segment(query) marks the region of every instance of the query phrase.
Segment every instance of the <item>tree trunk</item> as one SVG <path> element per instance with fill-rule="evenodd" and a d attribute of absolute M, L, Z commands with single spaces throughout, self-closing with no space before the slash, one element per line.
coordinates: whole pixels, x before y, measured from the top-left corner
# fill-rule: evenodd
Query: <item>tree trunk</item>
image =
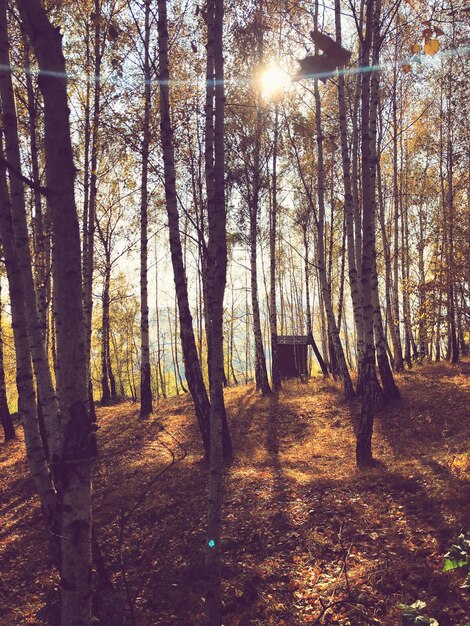
<path fill-rule="evenodd" d="M 455 261 L 454 254 L 454 183 L 453 185 L 454 156 L 452 120 L 452 109 L 453 105 L 452 96 L 453 83 L 452 78 L 452 69 L 453 63 L 451 59 L 448 73 L 447 116 L 447 198 L 446 198 L 448 214 L 448 244 L 447 267 L 448 275 L 447 280 L 448 288 L 447 299 L 448 305 L 449 335 L 451 350 L 451 362 L 456 364 L 459 360 L 459 347 L 457 339 L 455 307 L 454 266 Z"/>
<path fill-rule="evenodd" d="M 33 221 L 35 282 L 38 315 L 46 345 L 47 352 L 48 323 L 48 303 L 50 292 L 50 234 L 50 226 L 47 211 L 44 216 L 41 194 L 39 188 L 41 183 L 39 165 L 39 161 L 37 117 L 37 101 L 34 93 L 33 82 L 30 65 L 30 44 L 24 32 L 22 32 L 22 40 L 24 48 L 25 64 L 25 78 L 27 93 L 28 115 L 32 180 L 36 188 L 32 191 L 34 206 L 34 217 Z"/>
<path fill-rule="evenodd" d="M 9 410 L 6 391 L 6 386 L 4 366 L 3 338 L 2 327 L 2 314 L 1 289 L 1 281 L 0 284 L 0 420 L 4 433 L 5 442 L 15 438 L 15 431 L 13 421 Z M 0 232 L 0 240 L 1 238 L 1 230 Z"/>
<path fill-rule="evenodd" d="M 279 365 L 278 348 L 277 319 L 276 286 L 276 257 L 277 203 L 277 164 L 279 113 L 278 108 L 278 104 L 276 101 L 275 106 L 274 133 L 273 156 L 272 187 L 272 193 L 270 217 L 269 243 L 270 247 L 270 302 L 269 315 L 271 339 L 271 383 L 274 391 L 279 391 L 281 387 L 281 381 Z"/>
<path fill-rule="evenodd" d="M 359 468 L 373 464 L 372 451 L 372 439 L 374 412 L 376 401 L 376 380 L 373 312 L 373 282 L 375 251 L 375 198 L 376 156 L 374 148 L 376 136 L 375 120 L 378 101 L 378 75 L 376 71 L 362 73 L 361 98 L 361 158 L 362 189 L 363 241 L 361 282 L 362 280 L 364 353 L 363 368 L 363 390 L 360 420 L 357 431 L 356 452 L 356 461 Z M 374 43 L 373 60 L 378 59 L 380 32 L 380 0 L 368 0 L 366 8 L 366 29 L 362 43 L 361 63 L 363 68 L 369 65 L 372 36 Z"/>
<path fill-rule="evenodd" d="M 307 228 L 307 224 L 305 224 L 303 228 L 304 254 L 304 268 L 305 280 L 306 302 L 307 335 L 310 345 L 311 345 L 324 377 L 329 377 L 328 369 L 324 361 L 313 336 L 313 330 L 310 300 L 310 264 L 308 251 Z"/>
<path fill-rule="evenodd" d="M 344 291 L 345 273 L 346 251 L 346 222 L 345 217 L 343 214 L 342 225 L 343 226 L 342 231 L 341 256 L 340 281 L 339 291 L 338 306 L 338 312 L 337 325 L 340 333 L 341 332 L 343 309 L 344 311 Z"/>
<path fill-rule="evenodd" d="M 393 323 L 392 306 L 392 270 L 389 240 L 387 234 L 385 219 L 385 211 L 384 194 L 382 186 L 382 179 L 380 158 L 377 159 L 377 191 L 380 223 L 382 239 L 382 246 L 385 269 L 385 301 L 386 319 L 392 340 L 394 346 L 394 340 L 395 327 Z M 393 368 L 396 369 L 393 361 L 392 363 Z"/>
<path fill-rule="evenodd" d="M 102 326 L 101 349 L 101 368 L 102 372 L 101 383 L 102 388 L 101 403 L 104 407 L 110 405 L 111 393 L 109 382 L 108 362 L 109 342 L 109 326 L 110 322 L 109 318 L 110 296 L 110 279 L 111 269 L 109 259 L 106 259 L 105 265 L 103 290 L 102 299 Z"/>
<path fill-rule="evenodd" d="M 216 185 L 223 185 L 223 181 L 219 180 L 220 170 L 216 172 L 216 153 L 223 155 L 224 97 L 224 86 L 218 84 L 216 76 L 218 70 L 223 78 L 222 32 L 218 33 L 220 40 L 220 57 L 216 62 L 215 41 L 215 31 L 222 27 L 223 13 L 223 3 L 219 0 L 212 0 L 205 19 L 208 30 L 206 74 L 205 133 L 205 175 L 207 199 L 207 210 L 208 218 L 216 213 L 219 190 Z M 215 269 L 209 269 L 209 243 L 203 249 L 202 259 L 203 269 L 204 316 L 205 318 L 209 385 L 211 385 L 212 375 L 211 369 L 213 361 L 212 354 L 212 313 L 210 301 L 212 297 L 209 282 L 214 278 L 208 275 Z M 216 395 L 216 402 L 221 413 L 223 458 L 228 461 L 232 458 L 232 444 L 225 411 L 225 406 Z M 218 27 L 214 27 L 216 11 L 221 21 Z M 223 239 L 220 243 L 226 247 L 225 221 Z M 224 168 L 223 156 L 217 165 L 218 168 Z M 222 384 L 225 381 L 222 356 Z M 217 140 L 222 143 L 216 147 Z M 225 203 L 223 207 L 225 220 Z M 209 223 L 209 240 L 211 236 Z M 226 251 L 224 265 L 226 268 Z M 211 416 L 214 409 L 211 405 Z M 211 400 L 212 404 L 212 391 L 210 391 Z M 219 116 L 217 110 L 217 106 L 219 106 Z M 224 194 L 222 201 L 225 202 Z M 220 114 L 222 108 L 222 119 Z M 215 138 L 218 131 L 219 136 Z"/>
<path fill-rule="evenodd" d="M 107 360 L 107 369 L 109 380 L 111 398 L 112 400 L 116 398 L 117 394 L 115 377 L 113 372 L 111 356 L 111 328 L 109 316 L 109 310 L 108 313 L 108 318 L 107 335 L 106 344 L 107 350 L 106 354 Z"/>
<path fill-rule="evenodd" d="M 336 319 L 334 314 L 331 296 L 331 287 L 328 283 L 326 272 L 324 241 L 324 220 L 325 210 L 324 195 L 325 189 L 324 174 L 323 151 L 323 140 L 321 118 L 321 107 L 318 83 L 318 79 L 314 79 L 314 88 L 316 119 L 316 125 L 318 156 L 318 210 L 317 228 L 318 234 L 317 240 L 318 256 L 318 271 L 325 309 L 327 318 L 328 330 L 328 334 L 332 342 L 339 372 L 343 382 L 344 392 L 346 399 L 350 399 L 355 396 L 352 381 L 348 370 L 338 329 L 336 323 Z M 318 11 L 318 4 L 316 1 L 316 15 Z"/>
<path fill-rule="evenodd" d="M 208 338 L 211 349 L 210 380 L 210 396 L 211 404 L 210 417 L 211 435 L 207 540 L 206 547 L 206 623 L 210 626 L 222 626 L 221 575 L 221 516 L 223 476 L 222 472 L 223 448 L 223 420 L 225 413 L 223 389 L 224 375 L 223 336 L 223 304 L 226 278 L 227 256 L 225 193 L 224 116 L 225 101 L 224 88 L 223 27 L 223 0 L 209 0 L 207 7 L 207 18 L 208 38 L 207 53 L 209 58 L 213 54 L 213 74 L 208 76 L 208 90 L 214 93 L 215 111 L 213 153 L 214 157 L 213 186 L 208 191 L 207 207 L 209 235 L 207 253 L 207 276 L 208 306 L 210 314 L 210 333 Z"/>
<path fill-rule="evenodd" d="M 182 389 L 183 393 L 187 393 L 188 391 L 185 386 L 181 373 L 180 363 L 178 357 L 178 311 L 177 298 L 175 297 L 174 315 L 175 331 L 175 341 L 174 345 L 175 357 L 178 379 Z"/>
<path fill-rule="evenodd" d="M 101 39 L 100 0 L 94 0 L 94 10 L 97 17 L 94 21 L 94 33 L 93 102 L 93 113 L 91 123 L 91 129 L 85 129 L 85 132 L 91 130 L 91 156 L 89 170 L 89 178 L 86 182 L 85 193 L 89 184 L 89 197 L 85 196 L 85 207 L 87 211 L 84 215 L 84 220 L 86 224 L 83 235 L 83 291 L 86 334 L 89 403 L 92 416 L 96 419 L 93 397 L 93 389 L 90 368 L 90 360 L 92 325 L 92 318 L 93 300 L 92 296 L 94 265 L 94 251 L 96 208 L 98 192 L 97 187 L 97 181 L 98 159 L 100 147 L 100 136 L 99 129 L 100 125 L 101 89 L 101 66 L 102 62 Z M 85 153 L 85 165 L 88 165 L 88 156 L 90 139 L 86 136 Z M 89 122 L 90 113 L 89 108 L 89 101 L 87 99 L 88 115 L 85 123 Z M 89 99 L 89 91 L 86 95 Z"/>
<path fill-rule="evenodd" d="M 163 150 L 166 204 L 169 227 L 169 238 L 176 294 L 178 303 L 181 339 L 186 378 L 193 401 L 206 457 L 209 458 L 210 444 L 210 404 L 202 373 L 201 363 L 197 350 L 189 302 L 188 289 L 180 235 L 176 188 L 176 176 L 174 156 L 173 137 L 170 115 L 169 92 L 168 37 L 166 0 L 159 0 L 158 7 L 159 17 L 158 26 L 159 46 L 160 92 L 160 127 Z"/>
<path fill-rule="evenodd" d="M 372 291 L 373 313 L 373 318 L 375 345 L 377 357 L 377 361 L 384 394 L 384 400 L 391 400 L 400 398 L 400 393 L 395 383 L 393 375 L 388 358 L 385 334 L 383 327 L 378 290 L 378 280 L 375 259 L 372 276 Z"/>
<path fill-rule="evenodd" d="M 23 183 L 18 176 L 10 174 L 11 213 L 18 258 L 23 276 L 25 301 L 28 324 L 28 334 L 41 411 L 45 432 L 46 454 L 52 456 L 59 446 L 57 417 L 59 410 L 45 348 L 45 338 L 43 326 L 38 314 L 30 248 Z M 0 73 L 0 91 L 2 106 L 6 160 L 17 172 L 21 172 L 20 146 L 18 132 L 15 101 L 11 73 L 6 71 Z M 0 0 L 0 66 L 5 68 L 10 66 L 7 26 L 7 0 Z"/>
<path fill-rule="evenodd" d="M 370 100 L 369 119 L 370 141 L 370 170 L 372 189 L 372 210 L 373 236 L 371 278 L 371 295 L 373 311 L 373 326 L 378 367 L 383 387 L 383 391 L 380 386 L 375 372 L 375 396 L 376 404 L 399 398 L 400 394 L 394 380 L 387 353 L 387 346 L 385 334 L 383 327 L 382 316 L 379 299 L 379 292 L 377 266 L 376 239 L 376 215 L 378 190 L 376 191 L 376 183 L 378 175 L 380 154 L 377 144 L 377 137 L 379 97 L 379 74 L 375 72 L 371 75 L 370 84 Z M 379 65 L 380 38 L 380 25 L 379 25 L 381 1 L 377 0 L 373 37 L 374 37 L 373 47 L 372 64 L 374 68 Z"/>
<path fill-rule="evenodd" d="M 179 395 L 179 383 L 177 374 L 177 370 L 175 358 L 174 341 L 175 334 L 172 328 L 172 322 L 170 312 L 170 307 L 167 307 L 167 316 L 169 335 L 169 339 L 171 355 L 171 359 L 173 368 L 173 374 L 175 386 L 175 392 L 178 397 Z"/>
<path fill-rule="evenodd" d="M 54 253 L 53 268 L 57 333 L 57 386 L 61 418 L 60 423 L 60 448 L 52 460 L 55 468 L 54 474 L 59 477 L 62 500 L 61 554 L 61 586 L 62 594 L 61 621 L 63 626 L 89 626 L 92 617 L 91 556 L 91 473 L 96 453 L 96 440 L 88 409 L 88 389 L 81 273 L 79 228 L 74 195 L 75 168 L 71 143 L 66 72 L 59 30 L 53 27 L 40 0 L 17 0 L 21 19 L 35 51 L 40 71 L 38 79 L 44 102 L 46 173 L 52 220 Z"/>
<path fill-rule="evenodd" d="M 231 318 L 230 322 L 229 343 L 229 370 L 231 373 L 233 379 L 234 385 L 239 385 L 238 380 L 235 372 L 234 363 L 235 339 L 235 317 L 236 313 L 235 309 L 234 292 L 234 284 L 232 278 L 231 283 Z"/>
<path fill-rule="evenodd" d="M 156 372 L 161 394 L 165 399 L 166 395 L 166 392 L 163 374 L 162 362 L 163 360 L 163 352 L 161 344 L 160 325 L 160 311 L 158 294 L 159 296 L 158 275 L 158 261 L 156 258 L 155 267 L 155 296 L 156 318 L 156 329 L 157 351 L 157 372 Z"/>
<path fill-rule="evenodd" d="M 401 241 L 402 245 L 401 266 L 402 295 L 403 305 L 404 345 L 404 361 L 409 369 L 412 369 L 411 350 L 411 340 L 412 336 L 411 329 L 409 289 L 409 280 L 406 279 L 409 275 L 408 262 L 407 236 L 408 224 L 408 205 L 407 182 L 407 153 L 403 146 L 403 131 L 400 135 L 400 161 L 403 165 L 401 174 L 399 204 L 401 219 Z M 403 120 L 403 111 L 399 117 Z"/>
<path fill-rule="evenodd" d="M 354 231 L 354 199 L 351 178 L 351 169 L 347 131 L 347 121 L 344 76 L 340 71 L 338 77 L 338 102 L 342 160 L 344 195 L 344 205 L 347 239 L 348 271 L 353 311 L 357 340 L 358 392 L 360 393 L 359 373 L 361 366 L 364 347 L 363 339 L 362 304 L 361 285 L 358 278 L 356 246 L 360 255 L 362 237 L 358 237 L 355 242 Z M 335 0 L 336 41 L 341 45 L 341 29 L 340 0 Z"/>
<path fill-rule="evenodd" d="M 0 236 L 2 243 L 9 289 L 13 333 L 16 361 L 16 381 L 18 396 L 18 411 L 24 432 L 26 451 L 29 466 L 40 501 L 52 554 L 56 566 L 60 569 L 61 564 L 59 538 L 61 528 L 59 505 L 56 492 L 49 469 L 39 427 L 29 342 L 28 338 L 24 283 L 14 240 L 10 200 L 8 192 L 5 167 L 0 164 Z M 0 153 L 3 157 L 3 144 Z"/>
<path fill-rule="evenodd" d="M 418 290 L 418 315 L 419 319 L 418 340 L 419 347 L 418 351 L 420 364 L 429 356 L 428 349 L 428 310 L 426 292 L 426 283 L 424 259 L 425 238 L 424 233 L 424 218 L 422 205 L 420 205 L 418 217 L 419 217 L 419 231 L 418 254 L 418 271 L 419 275 Z"/>
<path fill-rule="evenodd" d="M 251 299 L 253 318 L 253 329 L 255 348 L 255 378 L 256 388 L 261 391 L 264 395 L 271 393 L 271 389 L 268 380 L 266 361 L 262 335 L 259 303 L 258 290 L 257 257 L 258 218 L 259 210 L 260 172 L 261 126 L 261 112 L 259 106 L 259 102 L 257 102 L 256 117 L 256 132 L 254 150 L 253 175 L 253 188 L 251 202 L 249 207 L 250 229 L 250 258 L 251 280 Z"/>
<path fill-rule="evenodd" d="M 141 199 L 140 270 L 141 318 L 140 323 L 141 339 L 140 416 L 144 418 L 149 416 L 153 412 L 152 401 L 149 335 L 148 279 L 147 270 L 148 244 L 148 177 L 150 130 L 151 96 L 150 37 L 150 2 L 145 2 L 144 50 L 144 108 L 142 154 Z"/>
<path fill-rule="evenodd" d="M 353 200 L 352 198 L 354 222 L 354 244 L 355 256 L 356 278 L 359 290 L 361 289 L 362 249 L 362 221 L 360 201 L 360 195 L 359 154 L 359 141 L 360 135 L 358 125 L 359 121 L 358 119 L 361 89 L 361 72 L 357 72 L 352 114 L 352 148 L 351 181 Z M 359 8 L 359 19 L 358 32 L 362 33 L 363 29 L 365 0 L 361 0 Z M 356 343 L 363 340 L 362 335 L 362 323 L 360 334 L 356 328 Z M 357 363 L 358 373 L 358 379 L 361 378 L 359 354 L 358 355 Z M 361 311 L 362 309 L 362 294 L 361 296 Z M 360 388 L 360 380 L 358 380 L 358 387 Z M 358 64 L 360 66 L 360 54 Z"/>
<path fill-rule="evenodd" d="M 393 253 L 393 274 L 391 298 L 392 316 L 392 323 L 390 327 L 394 354 L 394 367 L 396 372 L 402 371 L 404 367 L 400 333 L 399 287 L 399 276 L 398 272 L 399 264 L 399 198 L 398 171 L 398 131 L 397 108 L 397 79 L 398 68 L 394 67 L 392 102 L 393 142 L 393 202 L 394 206 L 393 229 L 393 240 L 394 244 Z M 397 46 L 395 50 L 397 54 Z"/>

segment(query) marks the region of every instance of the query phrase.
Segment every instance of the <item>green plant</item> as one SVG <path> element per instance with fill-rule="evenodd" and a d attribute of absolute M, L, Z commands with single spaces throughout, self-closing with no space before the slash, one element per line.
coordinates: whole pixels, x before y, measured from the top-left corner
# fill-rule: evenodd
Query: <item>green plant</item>
<path fill-rule="evenodd" d="M 460 534 L 455 542 L 444 556 L 443 572 L 449 571 L 462 568 L 467 568 L 467 575 L 465 580 L 461 587 L 464 588 L 470 588 L 470 573 L 469 569 L 470 561 L 470 540 L 466 539 L 464 535 Z"/>

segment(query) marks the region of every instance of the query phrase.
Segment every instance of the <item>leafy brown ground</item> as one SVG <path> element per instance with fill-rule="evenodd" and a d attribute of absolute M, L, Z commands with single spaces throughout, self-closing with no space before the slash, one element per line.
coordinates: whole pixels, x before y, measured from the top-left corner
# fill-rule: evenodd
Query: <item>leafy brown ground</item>
<path fill-rule="evenodd" d="M 469 521 L 469 466 L 470 362 L 453 367 L 446 364 L 418 367 L 398 377 L 403 400 L 381 410 L 375 426 L 374 451 L 382 465 L 365 473 L 355 469 L 353 422 L 360 406 L 343 402 L 340 384 L 318 378 L 306 384 L 288 382 L 278 397 L 262 398 L 250 387 L 229 388 L 226 395 L 237 460 L 227 472 L 224 511 L 224 601 L 227 626 L 328 624 L 357 625 L 368 624 L 399 625 L 399 603 L 411 603 L 419 598 L 427 602 L 426 612 L 439 620 L 441 626 L 464 626 L 470 617 L 465 611 L 466 592 L 458 588 L 464 577 L 456 572 L 441 573 L 443 554 Z M 129 403 L 99 409 L 100 458 L 95 477 L 95 515 L 98 535 L 115 591 L 97 590 L 96 598 L 97 625 L 116 626 L 131 623 L 129 604 L 133 604 L 135 622 L 141 626 L 202 625 L 203 566 L 207 468 L 203 464 L 189 397 L 161 401 L 152 420 L 140 421 L 136 406 Z M 0 539 L 0 625 L 57 624 L 57 578 L 50 568 L 38 504 L 24 459 L 23 441 L 0 445 L 1 516 Z M 187 456 L 156 478 L 171 460 L 171 453 L 181 457 L 183 445 Z"/>

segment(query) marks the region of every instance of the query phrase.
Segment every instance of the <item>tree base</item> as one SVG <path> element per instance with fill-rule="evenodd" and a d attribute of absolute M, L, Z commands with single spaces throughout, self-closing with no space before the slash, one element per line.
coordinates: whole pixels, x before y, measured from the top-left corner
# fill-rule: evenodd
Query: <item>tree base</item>
<path fill-rule="evenodd" d="M 372 456 L 364 458 L 359 458 L 356 452 L 356 464 L 359 469 L 371 469 L 376 468 L 383 467 L 383 463 L 380 461 L 372 457 Z"/>

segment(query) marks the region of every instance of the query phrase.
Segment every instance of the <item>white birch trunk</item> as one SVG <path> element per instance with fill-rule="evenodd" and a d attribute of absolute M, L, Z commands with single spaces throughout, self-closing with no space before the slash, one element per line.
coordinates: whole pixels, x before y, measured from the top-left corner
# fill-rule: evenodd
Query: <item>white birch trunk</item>
<path fill-rule="evenodd" d="M 74 195 L 75 170 L 71 141 L 65 60 L 62 51 L 61 34 L 51 24 L 40 0 L 17 0 L 21 19 L 36 54 L 40 71 L 38 81 L 44 99 L 45 149 L 48 196 L 51 210 L 54 252 L 53 267 L 57 346 L 57 388 L 60 411 L 59 433 L 60 441 L 59 453 L 54 459 L 54 475 L 58 477 L 62 499 L 61 556 L 61 626 L 89 626 L 92 616 L 91 555 L 91 473 L 96 453 L 96 440 L 88 409 L 88 397 L 85 322 L 83 310 L 79 227 Z"/>
<path fill-rule="evenodd" d="M 59 445 L 58 423 L 57 419 L 59 410 L 45 347 L 45 338 L 41 321 L 38 313 L 27 222 L 25 197 L 23 183 L 17 175 L 10 173 L 10 183 L 12 222 L 18 257 L 23 277 L 24 290 L 29 340 L 40 405 L 46 431 L 47 455 L 50 459 L 57 453 Z M 10 71 L 0 72 L 0 89 L 5 139 L 5 150 L 7 161 L 17 172 L 21 172 L 21 163 L 14 91 Z M 0 0 L 0 67 L 10 67 L 7 26 L 7 0 Z"/>

